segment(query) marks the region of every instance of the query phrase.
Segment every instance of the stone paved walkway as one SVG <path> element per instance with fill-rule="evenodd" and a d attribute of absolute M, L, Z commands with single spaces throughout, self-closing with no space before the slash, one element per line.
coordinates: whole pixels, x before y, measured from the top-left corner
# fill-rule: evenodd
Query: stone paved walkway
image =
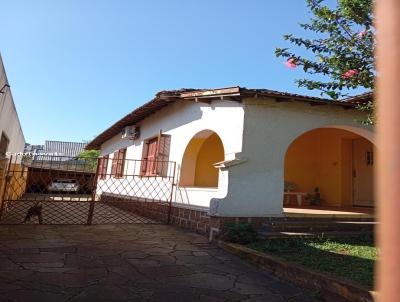
<path fill-rule="evenodd" d="M 136 224 L 132 225 L 62 226 L 29 225 L 9 226 L 0 226 L 0 301 L 74 301 L 202 301 L 264 301 L 268 302 L 287 301 L 297 302 L 304 301 L 315 301 L 299 288 L 276 279 L 269 274 L 261 271 L 208 243 L 204 237 L 165 225 Z"/>

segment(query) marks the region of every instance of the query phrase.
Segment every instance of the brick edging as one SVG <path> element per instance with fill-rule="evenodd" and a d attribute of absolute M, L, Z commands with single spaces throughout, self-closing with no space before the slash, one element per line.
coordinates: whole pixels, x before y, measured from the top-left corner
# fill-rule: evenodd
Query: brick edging
<path fill-rule="evenodd" d="M 305 288 L 312 290 L 319 290 L 338 295 L 351 302 L 373 302 L 378 293 L 368 290 L 367 288 L 353 283 L 347 280 L 336 277 L 333 277 L 327 274 L 316 271 L 300 265 L 282 260 L 280 258 L 259 252 L 241 245 L 219 241 L 216 244 L 223 249 L 252 263 L 262 269 L 270 272 L 279 278 Z"/>
<path fill-rule="evenodd" d="M 207 211 L 201 208 L 187 207 L 183 205 L 177 205 L 172 202 L 171 209 L 169 203 L 164 201 L 153 201 L 149 202 L 145 201 L 141 201 L 128 196 L 115 195 L 115 196 L 105 193 L 103 193 L 100 197 L 106 204 L 128 211 L 153 220 L 166 223 L 168 220 L 168 213 L 170 212 L 170 224 L 179 226 L 179 227 L 190 230 L 203 235 L 208 235 L 210 230 L 210 217 Z"/>

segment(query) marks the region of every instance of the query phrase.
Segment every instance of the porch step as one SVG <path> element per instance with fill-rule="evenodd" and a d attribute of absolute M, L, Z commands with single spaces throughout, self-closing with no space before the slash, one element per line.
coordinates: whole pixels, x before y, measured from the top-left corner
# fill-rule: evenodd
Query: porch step
<path fill-rule="evenodd" d="M 354 207 L 350 208 L 335 208 L 331 207 L 321 208 L 313 208 L 284 208 L 284 215 L 288 218 L 293 218 L 297 219 L 304 218 L 309 218 L 313 219 L 317 218 L 324 219 L 369 219 L 373 219 L 375 216 L 373 209 L 358 208 Z"/>
<path fill-rule="evenodd" d="M 265 232 L 281 232 L 304 233 L 315 233 L 338 232 L 364 232 L 371 233 L 377 223 L 373 221 L 355 219 L 305 219 L 283 218 L 285 219 L 271 219 L 264 223 L 260 231 Z"/>
<path fill-rule="evenodd" d="M 298 237 L 305 238 L 337 238 L 352 237 L 356 237 L 367 234 L 365 232 L 340 231 L 334 232 L 336 231 L 324 232 L 270 232 L 260 231 L 259 234 L 269 239 L 292 238 Z"/>
<path fill-rule="evenodd" d="M 282 217 L 270 217 L 266 219 L 267 222 L 274 221 L 322 221 L 320 222 L 327 221 L 342 221 L 361 222 L 374 222 L 375 220 L 374 218 L 370 217 L 330 217 L 310 216 L 305 216 L 297 217 L 286 216 Z"/>

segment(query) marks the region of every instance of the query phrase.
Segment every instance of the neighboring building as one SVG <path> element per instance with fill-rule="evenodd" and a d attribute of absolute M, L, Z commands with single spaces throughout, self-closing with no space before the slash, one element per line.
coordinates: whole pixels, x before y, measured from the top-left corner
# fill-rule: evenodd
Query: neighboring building
<path fill-rule="evenodd" d="M 29 153 L 33 155 L 33 159 L 45 160 L 47 158 L 54 160 L 64 161 L 67 160 L 71 160 L 71 158 L 77 157 L 80 153 L 84 151 L 87 143 L 72 142 L 56 141 L 50 141 L 46 140 L 44 145 L 34 145 L 26 144 L 24 152 Z"/>
<path fill-rule="evenodd" d="M 53 182 L 63 180 L 76 181 L 80 188 L 79 192 L 88 193 L 92 186 L 92 180 L 94 177 L 95 165 L 91 161 L 77 158 L 80 153 L 85 150 L 86 143 L 55 141 L 50 141 L 46 140 L 44 145 L 34 145 L 26 144 L 25 151 L 25 155 L 30 155 L 23 158 L 22 162 L 27 171 L 26 188 L 24 193 L 48 193 L 48 188 Z"/>
<path fill-rule="evenodd" d="M 24 153 L 42 153 L 44 148 L 44 145 L 32 145 L 28 143 L 25 144 Z"/>
<path fill-rule="evenodd" d="M 57 156 L 70 157 L 75 157 L 85 150 L 87 143 L 72 142 L 54 141 L 48 141 L 46 140 L 44 145 L 43 152 L 43 153 L 48 154 L 52 154 Z"/>
<path fill-rule="evenodd" d="M 13 99 L 10 87 L 5 70 L 2 59 L 0 54 L 0 159 L 5 158 L 7 153 L 19 153 L 24 151 L 25 141 L 23 133 Z"/>
<path fill-rule="evenodd" d="M 347 207 L 360 206 L 373 207 L 373 195 L 374 133 L 371 127 L 359 123 L 366 115 L 356 109 L 357 103 L 372 98 L 370 94 L 342 101 L 336 101 L 268 90 L 232 87 L 222 89 L 163 91 L 158 93 L 154 99 L 130 113 L 99 135 L 87 145 L 86 149 L 98 149 L 112 164 L 102 164 L 100 170 L 105 170 L 113 179 L 132 174 L 134 170 L 129 166 L 114 164 L 113 158 L 142 160 L 140 178 L 165 176 L 165 168 L 152 164 L 152 160 L 177 162 L 175 177 L 176 188 L 173 198 L 174 203 L 209 208 L 210 215 L 224 217 L 265 217 L 282 215 L 284 203 L 300 206 L 310 203 L 321 206 Z M 100 177 L 97 188 L 104 183 L 111 180 Z M 136 193 L 113 189 L 123 194 L 132 196 Z M 140 191 L 138 198 L 146 198 L 147 191 Z"/>

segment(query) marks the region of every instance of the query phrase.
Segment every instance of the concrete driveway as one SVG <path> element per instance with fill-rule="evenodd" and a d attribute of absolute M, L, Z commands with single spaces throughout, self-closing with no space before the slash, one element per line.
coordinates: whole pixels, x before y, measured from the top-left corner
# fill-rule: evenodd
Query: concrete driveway
<path fill-rule="evenodd" d="M 265 301 L 269 302 L 282 301 L 316 301 L 306 293 L 294 286 L 279 280 L 208 243 L 205 237 L 169 226 L 146 224 L 132 225 L 95 225 L 91 226 L 35 225 L 0 226 L 0 291 L 1 301 L 123 301 Z"/>

